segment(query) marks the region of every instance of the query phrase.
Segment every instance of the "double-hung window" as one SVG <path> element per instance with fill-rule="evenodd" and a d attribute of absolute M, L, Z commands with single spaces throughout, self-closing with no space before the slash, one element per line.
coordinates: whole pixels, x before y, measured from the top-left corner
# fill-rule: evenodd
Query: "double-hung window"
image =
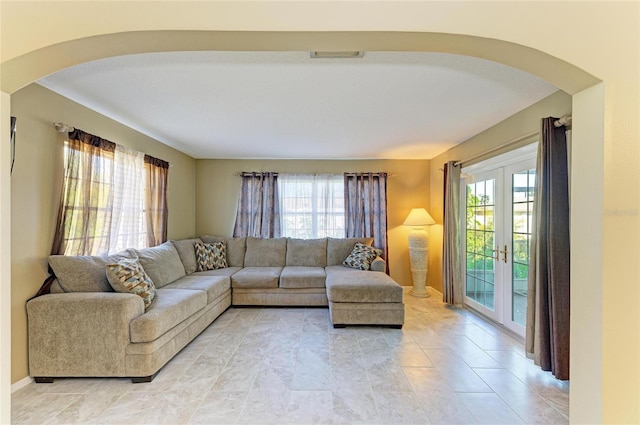
<path fill-rule="evenodd" d="M 280 196 L 280 209 L 282 224 L 282 237 L 305 239 L 331 237 L 340 238 L 345 236 L 344 179 L 342 175 L 294 175 L 280 174 L 278 178 L 278 189 Z"/>

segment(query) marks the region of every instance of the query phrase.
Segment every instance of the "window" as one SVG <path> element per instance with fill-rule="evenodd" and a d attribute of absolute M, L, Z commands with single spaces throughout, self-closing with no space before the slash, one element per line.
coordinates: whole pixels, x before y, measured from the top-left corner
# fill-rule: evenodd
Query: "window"
<path fill-rule="evenodd" d="M 282 220 L 282 236 L 294 238 L 307 239 L 329 237 L 345 237 L 344 179 L 342 175 L 286 175 L 280 174 L 278 178 L 278 188 L 280 196 L 280 209 Z"/>
<path fill-rule="evenodd" d="M 157 244 L 158 233 L 163 240 L 166 230 L 166 182 L 168 163 L 155 159 L 150 160 L 144 154 L 75 129 L 69 135 L 69 139 L 65 144 L 65 177 L 52 253 L 67 255 L 103 255 L 118 252 L 128 248 L 140 248 Z M 163 177 L 158 180 L 156 168 Z"/>

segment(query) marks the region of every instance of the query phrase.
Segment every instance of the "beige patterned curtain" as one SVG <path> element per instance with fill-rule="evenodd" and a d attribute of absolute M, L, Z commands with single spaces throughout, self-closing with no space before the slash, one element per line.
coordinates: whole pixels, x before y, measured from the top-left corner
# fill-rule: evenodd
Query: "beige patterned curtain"
<path fill-rule="evenodd" d="M 167 203 L 167 190 L 169 163 L 165 161 L 146 155 L 144 157 L 145 179 L 146 183 L 145 192 L 145 205 L 147 246 L 155 246 L 167 241 L 167 236 L 168 208 Z"/>
<path fill-rule="evenodd" d="M 569 227 L 569 202 L 566 130 L 564 126 L 557 128 L 553 123 L 558 119 L 551 117 L 542 119 L 541 139 L 538 148 L 534 199 L 533 226 L 529 272 L 526 332 L 526 352 L 542 370 L 549 371 L 557 378 L 563 380 L 569 379 L 570 315 L 570 250 Z"/>
<path fill-rule="evenodd" d="M 233 236 L 238 237 L 249 236 L 259 238 L 274 238 L 281 237 L 280 201 L 278 192 L 277 173 L 271 172 L 242 172 L 241 176 L 242 180 Z"/>
<path fill-rule="evenodd" d="M 114 170 L 114 155 L 116 144 L 77 129 L 70 133 L 66 151 L 66 163 L 62 194 L 52 248 L 52 254 L 69 255 L 99 255 L 108 253 L 110 244 L 111 212 L 114 196 L 112 182 Z"/>
<path fill-rule="evenodd" d="M 383 251 L 382 257 L 387 260 L 388 269 L 387 234 L 387 173 L 344 173 L 345 190 L 344 188 L 345 205 L 346 237 L 370 237 L 374 239 L 373 246 Z"/>

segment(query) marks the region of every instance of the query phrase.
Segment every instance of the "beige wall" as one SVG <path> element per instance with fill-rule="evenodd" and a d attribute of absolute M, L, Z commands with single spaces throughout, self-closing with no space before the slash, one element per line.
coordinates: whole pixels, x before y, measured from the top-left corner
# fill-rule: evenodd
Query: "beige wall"
<path fill-rule="evenodd" d="M 12 197 L 11 202 L 12 217 L 11 224 L 12 323 L 11 334 L 12 358 L 11 382 L 15 382 L 28 376 L 27 359 L 27 331 L 25 307 L 26 300 L 35 294 L 47 275 L 47 257 L 50 252 L 59 201 L 62 174 L 64 134 L 56 132 L 51 123 L 61 121 L 107 139 L 170 162 L 168 191 L 169 217 L 168 231 L 170 238 L 191 237 L 195 231 L 195 160 L 190 157 L 33 83 L 11 96 L 12 114 L 17 117 L 16 157 L 11 182 Z"/>
<path fill-rule="evenodd" d="M 590 246 L 590 252 L 572 253 L 572 263 L 592 268 L 581 282 L 572 281 L 572 304 L 580 307 L 572 311 L 572 329 L 582 323 L 598 323 L 590 332 L 598 335 L 592 340 L 583 337 L 572 342 L 572 360 L 580 355 L 581 362 L 572 362 L 572 377 L 602 376 L 602 384 L 572 378 L 571 419 L 573 423 L 640 423 L 640 298 L 640 265 L 640 216 L 607 214 L 603 211 L 640 210 L 640 125 L 640 2 L 488 1 L 460 2 L 441 1 L 407 2 L 400 5 L 396 2 L 136 2 L 2 2 L 1 29 L 2 92 L 7 93 L 65 66 L 107 56 L 143 51 L 217 48 L 237 50 L 376 50 L 441 51 L 487 58 L 534 73 L 573 95 L 574 135 L 580 133 L 585 143 L 574 137 L 574 155 L 588 163 L 572 176 L 572 202 L 591 207 L 572 221 L 572 246 Z M 589 163 L 603 169 L 594 188 Z M 599 93 L 579 93 L 602 81 Z M 590 128 L 602 124 L 602 132 L 578 131 L 580 127 Z M 2 297 L 11 291 L 6 281 L 0 281 Z M 0 193 L 3 208 L 12 204 L 9 196 Z M 594 201 L 588 190 L 602 191 L 602 197 Z M 602 288 L 602 298 L 597 291 L 580 291 L 581 287 Z M 60 25 L 70 19 L 84 25 Z M 165 30 L 186 30 L 192 33 L 173 33 Z M 1 119 L 8 120 L 9 114 L 4 110 Z M 574 383 L 585 386 L 574 392 Z M 208 31 L 240 31 L 231 34 Z M 2 332 L 7 332 L 8 325 L 2 322 Z M 2 230 L 7 219 L 0 216 Z M 584 120 L 593 120 L 591 127 Z"/>
<path fill-rule="evenodd" d="M 432 217 L 439 223 L 443 223 L 443 176 L 442 167 L 448 161 L 460 161 L 478 155 L 522 136 L 533 131 L 539 130 L 541 118 L 551 116 L 560 117 L 571 114 L 572 108 L 572 97 L 561 90 L 553 94 L 507 119 L 443 153 L 431 160 L 430 199 Z M 431 255 L 429 264 L 430 282 L 435 289 L 442 291 L 442 226 L 437 226 L 433 231 L 429 242 Z M 535 136 L 513 145 L 503 150 L 498 150 L 490 155 L 494 156 L 536 140 Z M 484 157 L 480 157 L 474 162 L 481 161 Z"/>
<path fill-rule="evenodd" d="M 230 236 L 233 232 L 240 182 L 240 178 L 234 174 L 241 171 L 272 171 L 286 173 L 318 173 L 340 174 L 344 172 L 360 172 L 369 171 L 390 173 L 387 190 L 388 204 L 388 241 L 390 274 L 399 284 L 407 286 L 412 285 L 407 242 L 409 229 L 401 225 L 411 209 L 417 207 L 429 208 L 429 160 L 365 160 L 349 161 L 319 160 L 315 161 L 301 160 L 221 160 L 197 160 L 196 197 L 196 233 Z"/>
<path fill-rule="evenodd" d="M 11 397 L 7 396 L 10 392 L 10 388 L 12 369 L 7 366 L 11 364 L 11 334 L 10 330 L 12 307 L 10 294 L 11 272 L 11 206 L 10 202 L 11 196 L 10 173 L 10 144 L 4 142 L 8 139 L 0 138 L 0 176 L 0 322 L 1 326 L 0 333 L 0 423 L 10 423 Z M 0 116 L 4 118 L 10 117 L 10 96 L 6 93 L 0 92 Z M 2 119 L 0 123 L 0 134 L 8 135 L 10 120 Z"/>

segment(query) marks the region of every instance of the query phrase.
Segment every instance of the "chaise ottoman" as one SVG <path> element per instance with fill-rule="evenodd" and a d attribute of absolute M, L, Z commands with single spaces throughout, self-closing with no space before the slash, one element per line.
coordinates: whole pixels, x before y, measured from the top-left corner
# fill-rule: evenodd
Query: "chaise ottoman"
<path fill-rule="evenodd" d="M 326 287 L 331 319 L 334 328 L 340 328 L 349 325 L 384 325 L 396 328 L 402 328 L 404 321 L 403 289 L 391 278 L 383 272 L 373 271 L 366 271 L 348 268 L 343 266 L 327 266 L 326 271 Z"/>

